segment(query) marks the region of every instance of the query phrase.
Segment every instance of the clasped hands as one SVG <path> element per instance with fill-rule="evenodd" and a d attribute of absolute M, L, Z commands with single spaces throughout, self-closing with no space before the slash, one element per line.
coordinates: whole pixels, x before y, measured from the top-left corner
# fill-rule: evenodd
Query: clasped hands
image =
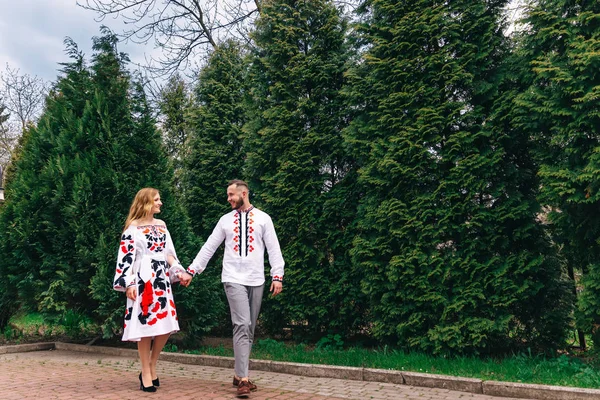
<path fill-rule="evenodd" d="M 185 287 L 188 287 L 193 277 L 192 275 L 186 272 L 179 272 L 178 271 L 177 276 L 181 285 Z"/>

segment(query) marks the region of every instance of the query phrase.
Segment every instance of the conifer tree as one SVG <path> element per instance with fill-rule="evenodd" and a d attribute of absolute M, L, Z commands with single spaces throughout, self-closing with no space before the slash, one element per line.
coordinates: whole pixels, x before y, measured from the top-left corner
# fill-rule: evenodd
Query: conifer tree
<path fill-rule="evenodd" d="M 293 322 L 297 339 L 317 339 L 339 334 L 345 337 L 357 332 L 363 323 L 362 295 L 358 287 L 359 278 L 348 262 L 349 227 L 354 212 L 352 174 L 348 174 L 351 164 L 344 150 L 341 132 L 348 116 L 341 94 L 345 81 L 344 75 L 350 55 L 346 39 L 347 23 L 333 3 L 325 0 L 308 2 L 289 0 L 272 0 L 264 2 L 253 36 L 256 48 L 251 68 L 252 90 L 251 102 L 252 118 L 246 128 L 248 134 L 245 146 L 248 157 L 248 174 L 254 194 L 253 203 L 272 215 L 286 262 L 284 295 L 264 304 L 263 324 L 273 332 L 281 332 L 283 327 Z"/>
<path fill-rule="evenodd" d="M 225 193 L 228 180 L 239 179 L 243 176 L 244 156 L 241 151 L 242 141 L 242 127 L 248 118 L 245 104 L 246 86 L 244 80 L 247 68 L 243 50 L 237 42 L 227 41 L 217 47 L 212 53 L 207 64 L 200 72 L 193 96 L 193 106 L 189 109 L 188 119 L 189 129 L 186 152 L 183 159 L 184 167 L 182 186 L 185 207 L 187 208 L 195 234 L 205 239 L 209 236 L 221 215 L 229 211 Z"/>
<path fill-rule="evenodd" d="M 579 297 L 578 326 L 587 332 L 595 332 L 594 342 L 600 340 L 600 330 L 593 328 L 600 324 L 600 248 L 598 240 L 600 228 L 597 210 L 600 204 L 599 156 L 600 142 L 600 115 L 598 108 L 600 77 L 598 73 L 600 44 L 600 3 L 592 1 L 540 0 L 529 2 L 525 22 L 528 29 L 522 33 L 519 50 L 520 60 L 527 68 L 521 76 L 528 86 L 518 98 L 519 112 L 515 117 L 520 128 L 535 139 L 540 170 L 542 204 L 548 206 L 550 225 L 569 265 L 571 277 L 575 275 L 573 270 L 583 273 L 583 281 L 578 283 L 584 288 Z"/>
<path fill-rule="evenodd" d="M 175 74 L 169 80 L 163 89 L 161 90 L 158 105 L 161 115 L 161 130 L 163 134 L 163 140 L 173 165 L 175 176 L 175 186 L 179 186 L 183 172 L 183 157 L 186 153 L 185 149 L 188 129 L 187 124 L 188 117 L 187 114 L 190 109 L 190 97 L 186 83 L 179 74 Z"/>
<path fill-rule="evenodd" d="M 437 353 L 455 354 L 504 351 L 514 346 L 561 346 L 566 326 L 565 289 L 560 280 L 560 268 L 535 218 L 537 210 L 535 170 L 528 153 L 527 140 L 516 132 L 505 129 L 507 96 L 503 60 L 509 54 L 500 13 L 507 2 L 457 1 L 442 3 L 425 0 L 398 2 L 382 0 L 364 2 L 360 8 L 363 18 L 360 32 L 366 51 L 363 62 L 352 74 L 354 105 L 362 110 L 347 131 L 347 141 L 358 163 L 359 185 L 364 194 L 359 207 L 357 236 L 353 244 L 353 259 L 365 272 L 363 288 L 371 300 L 374 336 L 408 348 Z"/>
<path fill-rule="evenodd" d="M 141 187 L 152 186 L 159 190 L 165 206 L 160 217 L 166 220 L 177 247 L 180 243 L 183 249 L 191 248 L 188 222 L 173 198 L 171 187 L 172 171 L 141 86 L 132 82 L 126 68 L 127 56 L 118 52 L 116 36 L 104 28 L 102 37 L 94 38 L 94 53 L 90 67 L 86 66 L 82 55 L 71 40 L 66 43 L 74 62 L 64 64 L 63 73 L 47 101 L 46 109 L 37 126 L 31 129 L 21 151 L 11 183 L 11 196 L 0 215 L 3 226 L 8 226 L 3 247 L 10 255 L 0 263 L 0 274 L 10 296 L 10 309 L 37 310 L 47 314 L 60 315 L 70 309 L 102 322 L 105 336 L 117 333 L 122 325 L 123 295 L 112 290 L 116 251 L 125 218 L 134 195 Z M 189 317 L 199 316 L 206 310 L 195 307 L 198 300 L 210 297 L 205 291 L 198 298 L 188 300 Z M 184 262 L 191 260 L 184 252 L 180 256 Z"/>
<path fill-rule="evenodd" d="M 189 217 L 193 232 L 202 240 L 206 240 L 221 216 L 230 210 L 225 193 L 228 180 L 239 179 L 243 176 L 244 156 L 241 151 L 243 138 L 241 129 L 247 118 L 246 106 L 244 100 L 246 93 L 245 77 L 247 68 L 243 50 L 240 44 L 233 41 L 226 41 L 216 47 L 210 55 L 207 65 L 201 70 L 192 95 L 192 100 L 185 112 L 185 122 L 187 133 L 185 147 L 182 153 L 181 198 Z M 215 316 L 212 322 L 223 328 L 230 326 L 227 304 L 221 284 L 221 273 L 222 253 L 217 252 L 206 271 L 193 281 L 202 281 L 217 298 L 210 303 Z M 230 332 L 228 328 L 222 332 Z"/>

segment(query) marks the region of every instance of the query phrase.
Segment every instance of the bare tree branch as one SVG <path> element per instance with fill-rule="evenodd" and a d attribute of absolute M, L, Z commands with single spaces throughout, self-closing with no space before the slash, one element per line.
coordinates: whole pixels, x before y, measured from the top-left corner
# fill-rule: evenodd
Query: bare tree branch
<path fill-rule="evenodd" d="M 19 129 L 12 124 L 9 120 L 10 115 L 6 112 L 6 108 L 3 104 L 3 99 L 0 97 L 0 171 L 5 171 L 11 159 L 13 151 L 16 145 L 18 138 Z M 3 187 L 3 172 L 0 172 L 0 187 Z"/>
<path fill-rule="evenodd" d="M 95 12 L 99 21 L 109 16 L 121 19 L 131 29 L 126 29 L 118 36 L 125 41 L 130 40 L 136 43 L 153 43 L 155 48 L 161 49 L 163 54 L 158 59 L 148 58 L 150 71 L 160 75 L 170 74 L 188 68 L 197 57 L 206 55 L 224 39 L 231 37 L 231 27 L 244 23 L 254 17 L 260 0 L 230 0 L 232 4 L 227 3 L 227 0 L 78 0 L 77 5 Z"/>
<path fill-rule="evenodd" d="M 5 72 L 0 74 L 0 95 L 3 99 L 3 103 L 7 110 L 11 113 L 13 118 L 17 118 L 21 126 L 21 130 L 24 130 L 28 123 L 35 122 L 41 113 L 46 95 L 48 91 L 48 86 L 44 80 L 36 76 L 32 76 L 27 74 L 19 75 L 19 69 L 11 69 L 7 63 Z"/>
<path fill-rule="evenodd" d="M 124 40 L 130 40 L 136 43 L 153 43 L 155 48 L 162 50 L 162 55 L 156 59 L 151 56 L 146 57 L 148 71 L 154 76 L 167 77 L 178 71 L 185 73 L 191 65 L 205 59 L 212 49 L 225 40 L 235 38 L 250 44 L 249 32 L 262 7 L 262 0 L 77 0 L 78 5 L 97 14 L 97 20 L 101 21 L 110 16 L 123 21 L 131 29 L 126 29 L 118 36 Z M 358 0 L 335 0 L 339 7 L 350 13 L 358 5 Z"/>
<path fill-rule="evenodd" d="M 11 161 L 14 149 L 27 126 L 36 122 L 42 112 L 46 95 L 48 91 L 48 85 L 39 77 L 26 74 L 20 75 L 18 69 L 11 69 L 7 63 L 5 72 L 0 72 L 0 169 L 5 171 Z M 3 183 L 0 179 L 0 187 Z"/>

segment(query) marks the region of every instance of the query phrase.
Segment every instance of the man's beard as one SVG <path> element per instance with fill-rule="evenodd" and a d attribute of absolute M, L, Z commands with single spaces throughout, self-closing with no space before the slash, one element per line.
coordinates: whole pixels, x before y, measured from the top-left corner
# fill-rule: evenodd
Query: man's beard
<path fill-rule="evenodd" d="M 234 202 L 234 206 L 233 207 L 234 209 L 238 209 L 242 207 L 244 204 L 243 200 L 242 198 L 238 198 L 238 200 Z"/>

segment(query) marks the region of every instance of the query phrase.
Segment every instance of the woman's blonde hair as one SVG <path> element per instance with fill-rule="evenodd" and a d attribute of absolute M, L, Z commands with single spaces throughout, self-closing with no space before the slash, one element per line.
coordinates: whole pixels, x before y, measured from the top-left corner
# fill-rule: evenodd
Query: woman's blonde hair
<path fill-rule="evenodd" d="M 139 219 L 144 217 L 148 215 L 151 211 L 154 203 L 154 198 L 160 192 L 154 188 L 144 188 L 138 191 L 134 199 L 130 208 L 128 216 L 125 223 L 124 230 L 128 228 L 133 220 Z"/>

